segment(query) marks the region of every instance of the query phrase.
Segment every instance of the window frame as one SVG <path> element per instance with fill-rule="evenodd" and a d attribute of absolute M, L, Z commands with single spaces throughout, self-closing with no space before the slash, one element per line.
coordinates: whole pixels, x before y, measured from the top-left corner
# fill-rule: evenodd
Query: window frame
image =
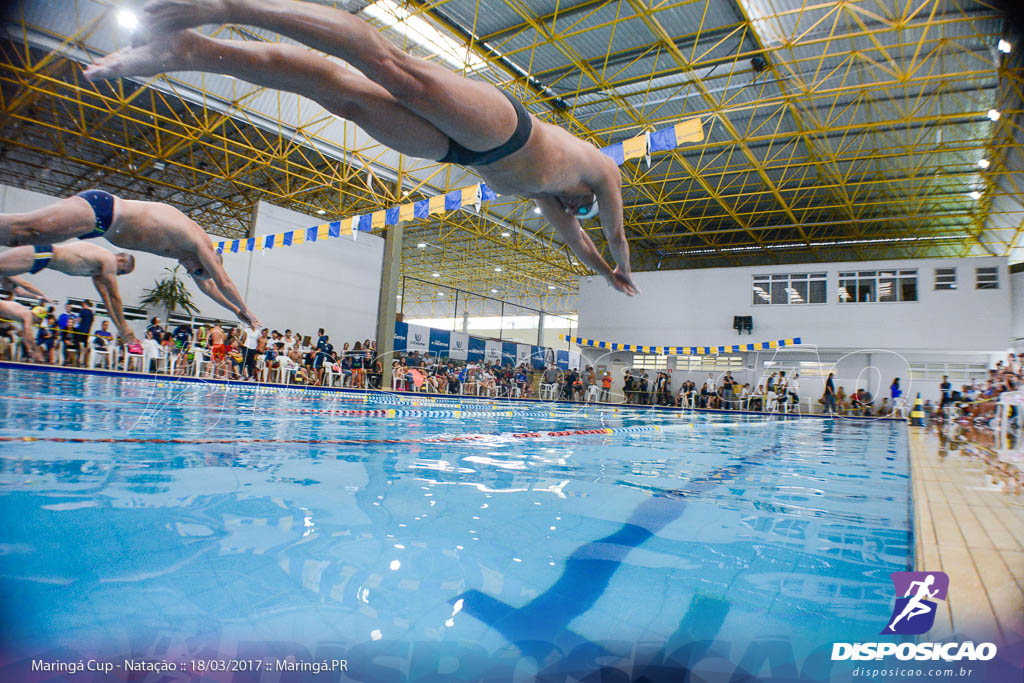
<path fill-rule="evenodd" d="M 806 271 L 801 273 L 773 273 L 752 275 L 752 295 L 751 306 L 812 305 L 828 305 L 828 272 L 812 272 Z M 823 285 L 821 301 L 811 301 L 815 288 L 812 283 L 819 283 Z"/>

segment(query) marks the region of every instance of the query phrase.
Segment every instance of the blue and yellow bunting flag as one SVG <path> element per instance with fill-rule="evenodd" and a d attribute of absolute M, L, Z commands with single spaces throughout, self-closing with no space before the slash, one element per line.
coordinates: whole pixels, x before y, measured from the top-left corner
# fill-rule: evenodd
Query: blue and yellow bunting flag
<path fill-rule="evenodd" d="M 481 203 L 495 199 L 499 196 L 483 182 L 472 186 L 451 190 L 445 194 L 344 219 L 346 226 L 345 234 L 350 235 L 349 220 L 355 230 L 366 232 L 407 221 L 428 219 L 430 215 L 463 209 L 479 211 Z M 620 165 L 631 159 L 647 158 L 649 163 L 651 154 L 668 151 L 687 143 L 699 142 L 705 138 L 701 118 L 695 117 L 658 131 L 646 132 L 602 148 L 601 151 Z M 304 229 L 242 240 L 218 241 L 213 244 L 219 254 L 272 249 L 276 247 L 296 245 L 341 236 L 340 221 Z M 290 235 L 286 242 L 284 234 Z"/>
<path fill-rule="evenodd" d="M 656 346 L 616 343 L 566 335 L 559 335 L 562 340 L 584 347 L 615 351 L 629 351 L 648 354 L 673 356 L 690 355 L 718 355 L 748 351 L 771 350 L 779 348 L 797 346 L 802 344 L 801 338 L 797 337 L 771 341 L 733 345 L 699 346 Z"/>

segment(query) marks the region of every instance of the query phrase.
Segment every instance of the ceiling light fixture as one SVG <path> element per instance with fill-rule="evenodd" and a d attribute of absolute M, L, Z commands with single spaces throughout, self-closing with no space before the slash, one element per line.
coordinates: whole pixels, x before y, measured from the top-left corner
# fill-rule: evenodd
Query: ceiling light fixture
<path fill-rule="evenodd" d="M 990 165 L 990 161 L 987 159 L 980 159 L 977 163 L 978 166 L 983 169 L 987 169 Z"/>
<path fill-rule="evenodd" d="M 1001 114 L 998 110 L 994 109 L 989 109 L 986 115 L 990 120 L 994 122 L 999 120 Z"/>
<path fill-rule="evenodd" d="M 1012 45 L 1008 41 L 1004 39 L 1000 39 L 997 45 L 997 49 L 1001 52 L 1008 54 L 1012 51 Z"/>
<path fill-rule="evenodd" d="M 970 197 L 975 200 L 979 200 L 982 196 L 982 193 L 976 190 L 970 193 Z"/>
<path fill-rule="evenodd" d="M 138 27 L 139 23 L 138 16 L 132 11 L 128 9 L 122 9 L 117 14 L 117 21 L 118 25 L 130 31 L 131 31 Z"/>
<path fill-rule="evenodd" d="M 427 244 L 421 242 L 416 245 L 418 249 L 423 249 L 427 247 Z"/>

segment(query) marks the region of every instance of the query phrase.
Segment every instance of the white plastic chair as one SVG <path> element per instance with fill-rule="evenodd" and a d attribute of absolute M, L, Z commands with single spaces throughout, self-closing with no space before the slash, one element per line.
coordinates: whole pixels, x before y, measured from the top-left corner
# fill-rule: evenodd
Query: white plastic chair
<path fill-rule="evenodd" d="M 138 367 L 134 371 L 139 372 L 143 371 L 145 367 L 146 354 L 144 349 L 142 353 L 132 353 L 126 346 L 123 361 L 123 371 L 127 372 L 131 371 L 132 360 L 137 361 Z"/>
<path fill-rule="evenodd" d="M 193 362 L 193 375 L 196 377 L 201 377 L 203 366 L 210 361 L 207 355 L 207 350 L 199 347 L 192 347 L 193 357 L 192 364 Z"/>
<path fill-rule="evenodd" d="M 101 350 L 94 346 L 90 346 L 87 364 L 87 368 L 96 368 L 96 360 L 104 360 L 106 367 L 114 369 L 117 366 L 116 347 L 113 343 L 109 343 Z"/>
<path fill-rule="evenodd" d="M 557 395 L 558 387 L 558 383 L 542 383 L 540 386 L 540 400 L 555 400 Z"/>

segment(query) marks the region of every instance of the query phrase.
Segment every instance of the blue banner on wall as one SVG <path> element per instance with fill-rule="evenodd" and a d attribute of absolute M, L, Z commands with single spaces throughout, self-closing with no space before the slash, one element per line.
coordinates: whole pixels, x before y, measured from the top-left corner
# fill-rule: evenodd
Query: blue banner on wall
<path fill-rule="evenodd" d="M 546 348 L 541 346 L 531 345 L 531 364 L 534 370 L 541 370 L 545 369 L 545 364 Z"/>
<path fill-rule="evenodd" d="M 485 353 L 486 343 L 484 339 L 475 337 L 470 337 L 469 340 L 468 359 L 467 357 L 468 362 L 482 362 L 485 357 Z"/>
<path fill-rule="evenodd" d="M 502 347 L 502 366 L 509 366 L 516 367 L 516 352 L 517 344 L 514 342 L 503 342 Z"/>
<path fill-rule="evenodd" d="M 558 350 L 556 353 L 556 364 L 559 369 L 564 370 L 569 370 L 569 352 L 566 350 Z"/>
<path fill-rule="evenodd" d="M 407 347 L 408 324 L 400 321 L 395 323 L 394 351 L 405 351 Z"/>
<path fill-rule="evenodd" d="M 449 353 L 450 339 L 451 334 L 450 331 L 430 328 L 429 339 L 429 349 L 431 353 L 447 357 Z"/>

